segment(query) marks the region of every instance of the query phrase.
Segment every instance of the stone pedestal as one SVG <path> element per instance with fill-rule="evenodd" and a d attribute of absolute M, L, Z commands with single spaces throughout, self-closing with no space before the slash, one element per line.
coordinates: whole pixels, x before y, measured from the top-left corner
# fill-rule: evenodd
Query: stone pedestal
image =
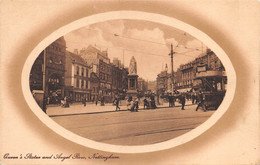
<path fill-rule="evenodd" d="M 138 75 L 128 75 L 128 89 L 126 93 L 127 100 L 131 95 L 133 99 L 136 98 L 137 98 L 138 92 L 137 93 L 138 83 Z"/>

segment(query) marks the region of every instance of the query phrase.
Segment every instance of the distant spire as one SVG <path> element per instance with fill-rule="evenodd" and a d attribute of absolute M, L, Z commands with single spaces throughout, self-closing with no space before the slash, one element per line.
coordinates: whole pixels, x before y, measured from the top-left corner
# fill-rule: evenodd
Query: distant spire
<path fill-rule="evenodd" d="M 168 67 L 166 63 L 165 70 L 166 71 L 168 71 Z"/>

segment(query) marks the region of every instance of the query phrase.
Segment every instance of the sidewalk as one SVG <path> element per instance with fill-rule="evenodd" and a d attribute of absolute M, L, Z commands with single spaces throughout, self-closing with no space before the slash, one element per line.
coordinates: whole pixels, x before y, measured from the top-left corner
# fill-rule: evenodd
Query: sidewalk
<path fill-rule="evenodd" d="M 111 103 L 104 104 L 106 105 L 104 106 L 100 106 L 100 104 L 97 105 L 92 103 L 87 103 L 86 107 L 84 107 L 82 103 L 73 103 L 75 104 L 71 104 L 69 108 L 62 108 L 61 106 L 55 105 L 57 106 L 52 105 L 48 106 L 46 111 L 47 115 L 51 117 L 58 116 L 74 115 L 83 114 L 89 114 L 102 113 L 115 112 L 116 106 Z M 164 103 L 156 106 L 159 108 L 167 108 L 169 107 L 169 103 Z M 123 105 L 121 106 L 120 107 L 120 111 L 127 111 L 127 106 Z M 175 107 L 179 107 L 182 105 L 177 102 L 175 102 Z M 143 104 L 142 104 L 140 105 L 139 106 L 139 110 L 143 110 Z M 186 101 L 186 104 L 184 105 L 191 105 L 191 101 Z"/>

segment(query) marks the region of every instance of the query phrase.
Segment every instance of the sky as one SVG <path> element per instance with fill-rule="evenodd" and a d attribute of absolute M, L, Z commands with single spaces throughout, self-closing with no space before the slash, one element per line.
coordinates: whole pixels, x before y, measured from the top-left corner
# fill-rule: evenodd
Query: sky
<path fill-rule="evenodd" d="M 206 47 L 203 43 L 184 31 L 168 26 L 152 22 L 137 20 L 112 20 L 90 25 L 71 32 L 63 36 L 66 41 L 67 50 L 72 52 L 76 49 L 86 48 L 90 45 L 94 46 L 99 49 L 108 51 L 108 55 L 112 63 L 113 58 L 118 58 L 123 63 L 125 67 L 129 67 L 131 57 L 134 56 L 137 63 L 137 74 L 145 80 L 154 81 L 159 73 L 164 69 L 167 64 L 169 74 L 171 70 L 171 58 L 169 54 L 171 49 L 171 44 L 173 44 L 174 51 L 175 53 L 173 57 L 174 72 L 182 64 L 188 63 L 206 51 Z"/>

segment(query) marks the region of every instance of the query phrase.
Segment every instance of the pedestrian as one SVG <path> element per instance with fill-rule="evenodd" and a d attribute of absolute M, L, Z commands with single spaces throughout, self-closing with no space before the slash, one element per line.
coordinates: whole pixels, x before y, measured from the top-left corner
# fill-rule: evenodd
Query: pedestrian
<path fill-rule="evenodd" d="M 133 99 L 132 96 L 130 96 L 127 101 L 127 109 L 131 111 L 132 112 L 133 112 L 137 110 L 138 112 L 138 102 L 137 104 L 136 99 Z"/>
<path fill-rule="evenodd" d="M 173 99 L 172 101 L 173 98 L 171 92 L 168 97 L 169 105 L 169 107 L 172 107 Z"/>
<path fill-rule="evenodd" d="M 85 108 L 86 104 L 86 98 L 84 96 L 82 99 L 82 103 L 84 106 Z"/>
<path fill-rule="evenodd" d="M 153 94 L 150 98 L 150 106 L 152 109 L 156 109 L 157 107 L 155 101 L 154 96 Z"/>
<path fill-rule="evenodd" d="M 101 104 L 99 105 L 103 106 L 106 104 L 104 103 L 105 99 L 104 96 L 101 96 L 101 101 L 100 99 Z"/>
<path fill-rule="evenodd" d="M 176 106 L 175 105 L 175 97 L 173 93 L 172 98 L 172 107 Z"/>
<path fill-rule="evenodd" d="M 181 100 L 182 109 L 180 110 L 186 110 L 184 109 L 185 103 L 185 94 L 183 94 L 182 93 L 181 98 L 180 102 Z"/>
<path fill-rule="evenodd" d="M 42 109 L 44 113 L 46 113 L 47 107 L 46 103 L 47 105 L 47 98 L 44 97 L 43 102 L 43 108 Z"/>
<path fill-rule="evenodd" d="M 157 104 L 160 105 L 160 97 L 157 91 L 156 98 Z M 154 96 L 156 95 L 154 94 L 153 94 Z"/>
<path fill-rule="evenodd" d="M 98 97 L 95 97 L 95 103 L 97 107 L 98 101 Z"/>
<path fill-rule="evenodd" d="M 48 95 L 47 99 L 47 103 L 45 104 L 49 105 L 50 101 L 50 97 Z"/>
<path fill-rule="evenodd" d="M 186 99 L 189 100 L 190 100 L 191 96 L 191 95 L 188 90 L 186 93 Z"/>
<path fill-rule="evenodd" d="M 191 98 L 192 96 L 192 104 L 196 103 L 195 102 L 195 100 L 196 96 L 193 92 Z"/>
<path fill-rule="evenodd" d="M 60 103 L 61 101 L 61 107 L 65 108 L 68 107 L 68 102 L 66 96 L 65 96 L 63 100 L 61 98 Z"/>
<path fill-rule="evenodd" d="M 198 104 L 200 99 L 199 96 L 200 98 L 199 94 L 194 95 L 196 96 L 195 99 L 195 104 Z M 201 94 L 201 91 L 200 92 Z"/>
<path fill-rule="evenodd" d="M 135 112 L 134 111 L 138 112 L 139 104 L 139 100 L 137 97 L 136 99 L 131 101 L 131 112 Z"/>
<path fill-rule="evenodd" d="M 132 96 L 128 96 L 130 97 L 127 99 L 127 109 L 131 111 L 131 110 L 132 104 L 131 106 L 132 100 Z"/>
<path fill-rule="evenodd" d="M 120 111 L 119 102 L 120 100 L 117 96 L 115 99 L 116 111 L 119 109 Z"/>
<path fill-rule="evenodd" d="M 200 91 L 198 95 L 199 102 L 197 107 L 196 110 L 196 111 L 200 108 L 198 107 L 202 107 L 202 108 L 204 111 L 205 113 L 206 109 L 204 105 L 204 98 L 202 92 Z"/>
<path fill-rule="evenodd" d="M 140 97 L 136 98 L 135 103 L 135 108 L 136 112 L 138 112 L 139 106 L 139 102 L 140 98 L 138 98 Z"/>
<path fill-rule="evenodd" d="M 65 105 L 65 107 L 69 108 L 69 100 L 67 96 L 66 95 L 64 99 Z"/>
<path fill-rule="evenodd" d="M 143 103 L 144 101 L 144 110 L 145 108 L 148 109 L 149 107 L 149 103 L 147 99 L 145 97 Z"/>

